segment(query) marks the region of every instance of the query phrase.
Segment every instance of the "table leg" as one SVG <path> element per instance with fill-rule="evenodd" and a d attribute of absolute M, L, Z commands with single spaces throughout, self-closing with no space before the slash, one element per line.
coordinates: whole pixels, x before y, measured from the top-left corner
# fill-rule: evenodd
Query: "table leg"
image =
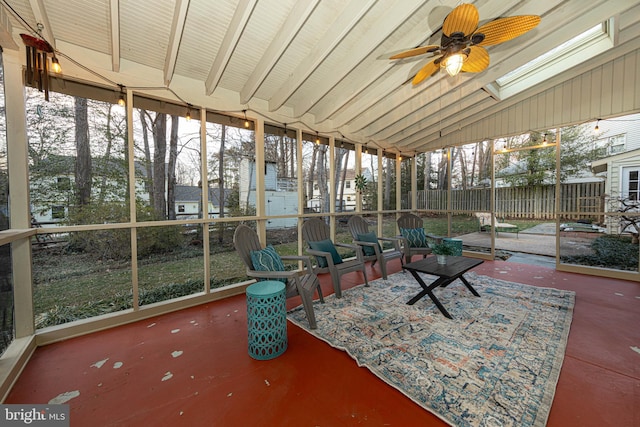
<path fill-rule="evenodd" d="M 465 277 L 461 275 L 460 278 L 460 279 L 463 283 L 475 296 L 480 297 L 480 296 L 477 292 L 472 286 L 466 279 Z"/>
<path fill-rule="evenodd" d="M 442 304 L 437 298 L 431 291 L 436 288 L 450 281 L 449 279 L 439 278 L 430 285 L 428 287 L 426 284 L 418 274 L 417 272 L 411 271 L 411 273 L 423 289 L 420 293 L 407 302 L 407 305 L 412 305 L 426 295 L 428 295 L 444 316 L 452 320 L 452 317 L 445 308 Z"/>

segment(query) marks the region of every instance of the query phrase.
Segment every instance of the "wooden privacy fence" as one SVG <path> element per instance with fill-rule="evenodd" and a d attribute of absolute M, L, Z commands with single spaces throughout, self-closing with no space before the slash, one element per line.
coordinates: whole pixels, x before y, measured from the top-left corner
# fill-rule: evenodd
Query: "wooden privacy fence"
<path fill-rule="evenodd" d="M 543 219 L 555 219 L 555 185 L 541 185 L 543 186 L 505 187 L 496 188 L 496 198 L 495 211 L 497 215 L 512 218 Z M 577 219 L 584 218 L 592 218 L 598 214 L 604 212 L 604 194 L 605 186 L 604 182 L 593 182 L 589 183 L 561 184 L 560 191 L 560 212 L 569 212 L 571 218 Z M 451 191 L 451 205 L 452 211 L 489 211 L 491 190 L 487 188 L 456 190 Z M 417 209 L 446 210 L 448 192 L 444 190 L 417 191 Z"/>

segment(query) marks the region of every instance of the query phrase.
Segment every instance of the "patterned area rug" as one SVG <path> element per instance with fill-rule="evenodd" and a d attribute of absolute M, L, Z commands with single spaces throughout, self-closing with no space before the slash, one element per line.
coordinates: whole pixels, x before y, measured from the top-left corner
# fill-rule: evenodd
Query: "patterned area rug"
<path fill-rule="evenodd" d="M 435 294 L 454 318 L 446 319 L 427 296 L 411 307 L 405 304 L 422 289 L 410 274 L 396 273 L 386 281 L 379 279 L 370 283 L 370 287 L 360 286 L 343 292 L 343 298 L 328 297 L 325 304 L 315 303 L 318 330 L 309 330 L 303 309 L 297 307 L 288 314 L 289 320 L 333 346 L 344 351 L 383 380 L 452 426 L 544 426 L 547 420 L 563 360 L 573 312 L 575 293 L 568 291 L 530 286 L 477 275 L 471 272 L 465 275 L 480 294 L 480 298 L 473 296 L 459 280 L 444 288 L 435 289 Z M 425 275 L 425 282 L 429 283 L 435 278 Z"/>

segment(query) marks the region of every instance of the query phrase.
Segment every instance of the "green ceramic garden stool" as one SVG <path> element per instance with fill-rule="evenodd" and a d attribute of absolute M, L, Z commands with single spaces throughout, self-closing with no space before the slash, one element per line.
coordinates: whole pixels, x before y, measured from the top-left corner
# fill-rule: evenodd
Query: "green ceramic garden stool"
<path fill-rule="evenodd" d="M 443 238 L 443 242 L 448 246 L 449 246 L 453 247 L 455 251 L 456 252 L 451 255 L 458 256 L 462 256 L 463 245 L 463 241 L 460 239 L 447 238 Z"/>
<path fill-rule="evenodd" d="M 284 353 L 287 348 L 287 332 L 285 286 L 282 281 L 261 281 L 247 287 L 246 291 L 247 301 L 248 341 L 248 352 L 251 357 L 258 360 L 265 360 L 272 359 Z"/>

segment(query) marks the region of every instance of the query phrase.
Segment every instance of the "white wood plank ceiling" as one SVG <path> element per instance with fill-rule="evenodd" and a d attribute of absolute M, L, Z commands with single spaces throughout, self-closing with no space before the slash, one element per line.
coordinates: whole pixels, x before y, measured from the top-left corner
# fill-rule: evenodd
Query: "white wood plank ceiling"
<path fill-rule="evenodd" d="M 471 126 L 521 100 L 535 96 L 544 89 L 528 91 L 503 101 L 491 96 L 486 86 L 501 76 L 605 20 L 614 17 L 615 44 L 608 54 L 612 59 L 637 48 L 640 31 L 640 1 L 624 0 L 480 0 L 473 2 L 478 9 L 481 24 L 499 17 L 529 14 L 542 16 L 540 25 L 522 37 L 488 48 L 491 64 L 481 73 L 464 73 L 452 78 L 442 71 L 414 87 L 409 80 L 429 60 L 427 55 L 404 61 L 389 61 L 390 54 L 425 44 L 439 44 L 443 19 L 460 1 L 438 0 L 12 0 L 0 0 L 7 21 L 0 22 L 0 29 L 13 35 L 14 44 L 4 41 L 5 55 L 24 47 L 18 35 L 42 24 L 42 36 L 58 50 L 65 77 L 93 81 L 104 86 L 115 82 L 136 91 L 238 115 L 245 109 L 249 116 L 355 142 L 366 143 L 392 152 L 407 151 L 420 152 L 444 146 L 447 134 Z M 552 78 L 560 84 L 599 65 L 593 59 Z M 80 68 L 66 58 L 71 58 L 84 66 Z"/>

